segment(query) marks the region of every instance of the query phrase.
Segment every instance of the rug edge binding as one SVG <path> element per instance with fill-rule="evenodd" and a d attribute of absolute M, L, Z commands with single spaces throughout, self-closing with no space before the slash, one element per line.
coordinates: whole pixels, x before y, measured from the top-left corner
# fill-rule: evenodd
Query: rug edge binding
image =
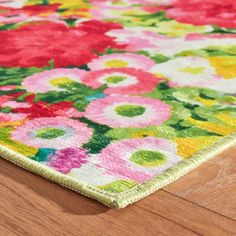
<path fill-rule="evenodd" d="M 230 135 L 223 138 L 189 158 L 182 161 L 162 174 L 147 181 L 133 188 L 122 193 L 116 194 L 108 192 L 86 184 L 79 181 L 69 176 L 64 175 L 38 163 L 28 158 L 9 149 L 2 145 L 0 145 L 0 155 L 5 159 L 24 169 L 43 177 L 62 186 L 77 192 L 88 197 L 96 200 L 100 202 L 109 207 L 116 208 L 123 208 L 130 204 L 135 202 L 151 194 L 157 190 L 178 179 L 187 173 L 199 166 L 203 163 L 213 158 L 220 153 L 225 150 L 235 145 L 236 145 L 236 132 Z"/>

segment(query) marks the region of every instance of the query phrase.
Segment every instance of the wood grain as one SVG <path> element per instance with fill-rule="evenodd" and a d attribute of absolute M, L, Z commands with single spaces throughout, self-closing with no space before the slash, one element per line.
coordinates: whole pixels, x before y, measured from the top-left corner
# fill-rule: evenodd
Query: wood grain
<path fill-rule="evenodd" d="M 151 235 L 157 234 L 161 235 L 170 234 L 170 232 L 177 232 L 177 235 L 196 235 L 194 232 L 154 213 L 150 212 L 145 212 L 145 216 L 143 216 L 143 209 L 135 205 L 124 209 L 118 210 L 110 209 L 98 203 L 69 190 L 63 188 L 26 171 L 17 168 L 1 159 L 1 199 L 0 203 L 1 211 L 0 219 L 7 219 L 3 225 L 4 229 L 11 230 L 13 234 L 28 235 L 105 235 L 123 235 L 127 233 L 130 235 L 143 235 L 143 231 Z M 11 222 L 11 225 L 5 226 L 7 222 Z"/>
<path fill-rule="evenodd" d="M 17 235 L 33 236 L 38 235 L 48 236 L 53 235 L 118 235 L 141 235 L 139 236 L 148 235 L 204 235 L 208 236 L 215 235 L 236 235 L 235 210 L 235 198 L 230 195 L 235 193 L 236 186 L 235 179 L 235 171 L 236 165 L 233 160 L 236 153 L 236 149 L 231 149 L 216 158 L 208 162 L 169 186 L 134 204 L 124 209 L 117 210 L 108 208 L 94 201 L 79 194 L 59 186 L 42 178 L 17 167 L 6 161 L 0 158 L 0 176 L 1 180 L 0 191 L 0 236 Z"/>
<path fill-rule="evenodd" d="M 183 177 L 177 181 L 165 187 L 164 189 L 169 192 L 175 195 L 193 202 L 204 207 L 236 220 L 236 147 L 234 147 L 215 158 L 202 165 L 198 168 L 187 175 Z"/>
<path fill-rule="evenodd" d="M 234 220 L 225 217 L 221 215 L 216 214 L 213 212 L 200 207 L 193 203 L 177 197 L 167 192 L 161 190 L 156 193 L 150 196 L 148 201 L 144 200 L 139 203 L 139 206 L 143 207 L 146 210 L 157 213 L 161 216 L 166 217 L 174 222 L 181 225 L 185 225 L 187 228 L 191 229 L 200 234 L 203 235 L 213 236 L 218 235 L 236 235 L 236 226 Z"/>

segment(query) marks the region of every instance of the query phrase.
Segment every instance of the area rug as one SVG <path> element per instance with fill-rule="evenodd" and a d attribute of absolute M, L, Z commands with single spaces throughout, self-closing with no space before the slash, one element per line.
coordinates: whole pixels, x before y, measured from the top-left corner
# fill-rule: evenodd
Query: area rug
<path fill-rule="evenodd" d="M 0 153 L 2 157 L 25 169 L 42 176 L 61 185 L 97 200 L 110 207 L 121 208 L 142 198 L 182 176 L 224 150 L 236 144 L 236 2 L 232 0 L 103 0 L 15 0 L 0 0 Z"/>

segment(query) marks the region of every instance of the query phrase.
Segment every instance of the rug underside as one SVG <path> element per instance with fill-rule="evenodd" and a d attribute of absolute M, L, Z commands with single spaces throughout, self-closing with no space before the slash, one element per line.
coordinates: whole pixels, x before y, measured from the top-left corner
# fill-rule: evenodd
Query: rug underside
<path fill-rule="evenodd" d="M 0 1 L 0 156 L 25 169 L 42 176 L 63 186 L 97 200 L 110 207 L 122 208 L 152 193 L 158 189 L 172 182 L 229 147 L 236 146 L 236 3 L 232 0 L 223 1 L 191 0 L 70 0 L 32 0 Z"/>

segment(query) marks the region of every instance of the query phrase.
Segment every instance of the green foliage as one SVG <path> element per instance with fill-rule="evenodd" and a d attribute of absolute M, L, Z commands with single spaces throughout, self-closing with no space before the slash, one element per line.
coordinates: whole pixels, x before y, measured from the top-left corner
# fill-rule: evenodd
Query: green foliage
<path fill-rule="evenodd" d="M 207 131 L 197 127 L 190 127 L 176 132 L 177 133 L 177 137 L 186 138 L 184 137 L 188 137 L 205 136 L 223 136 L 216 133 Z"/>
<path fill-rule="evenodd" d="M 236 54 L 236 48 L 235 46 L 219 47 L 221 48 L 214 46 L 209 46 L 209 47 L 196 50 L 186 50 L 179 53 L 175 55 L 176 57 L 183 56 L 198 56 L 202 57 L 219 56 L 235 56 Z"/>
<path fill-rule="evenodd" d="M 236 29 L 232 28 L 222 28 L 215 25 L 214 27 L 213 25 L 213 29 L 210 33 L 209 31 L 209 34 L 215 33 L 224 34 L 234 34 L 236 33 Z"/>
<path fill-rule="evenodd" d="M 64 20 L 67 24 L 67 25 L 71 27 L 75 26 L 76 20 L 78 19 L 69 18 Z"/>
<path fill-rule="evenodd" d="M 74 107 L 83 112 L 86 106 L 90 101 L 90 98 L 94 96 L 94 98 L 101 95 L 103 91 L 106 87 L 105 85 L 95 90 L 81 83 L 73 82 L 62 86 L 61 84 L 60 88 L 64 90 L 60 91 L 49 91 L 45 93 L 40 93 L 36 95 L 35 102 L 39 101 L 39 100 L 47 102 L 52 104 L 64 101 L 69 101 L 74 102 Z"/>
<path fill-rule="evenodd" d="M 0 86 L 11 85 L 21 85 L 22 80 L 26 77 L 32 75 L 32 74 L 40 72 L 46 69 L 48 69 L 48 67 L 46 68 L 41 68 L 31 67 L 27 68 L 13 67 L 10 68 L 0 67 Z"/>
<path fill-rule="evenodd" d="M 99 53 L 99 55 L 104 55 L 118 53 L 125 53 L 128 51 L 115 49 L 113 48 L 110 47 L 106 48 L 107 49 L 103 52 L 105 53 Z"/>
<path fill-rule="evenodd" d="M 3 30 L 11 30 L 15 28 L 16 28 L 16 24 L 14 23 L 8 23 L 10 24 L 6 24 L 0 25 L 0 31 Z"/>
<path fill-rule="evenodd" d="M 165 12 L 161 11 L 159 12 L 158 12 L 151 14 L 134 15 L 131 15 L 139 19 L 139 21 L 134 23 L 137 26 L 155 27 L 157 26 L 159 22 L 164 21 L 169 21 L 171 20 L 167 17 Z"/>
<path fill-rule="evenodd" d="M 0 112 L 4 113 L 8 113 L 11 112 L 12 108 L 10 107 L 3 107 L 5 108 L 0 108 Z"/>
<path fill-rule="evenodd" d="M 143 128 L 114 128 L 107 131 L 106 136 L 113 139 L 114 140 L 119 140 L 132 138 L 152 136 L 171 139 L 177 136 L 176 135 L 174 128 L 170 126 L 161 124 L 163 125 L 155 126 L 150 126 Z"/>
<path fill-rule="evenodd" d="M 141 50 L 136 53 L 142 55 L 149 57 L 150 58 L 158 64 L 165 62 L 169 60 L 170 60 L 170 58 L 165 56 L 161 54 L 150 55 L 150 53 L 144 50 Z"/>
<path fill-rule="evenodd" d="M 226 95 L 220 92 L 213 90 L 205 88 L 181 87 L 176 87 L 170 88 L 167 84 L 167 82 L 161 82 L 153 92 L 144 95 L 146 96 L 161 100 L 172 106 L 172 114 L 170 118 L 164 124 L 174 129 L 175 134 L 177 137 L 200 136 L 218 136 L 219 134 L 212 132 L 207 131 L 193 126 L 193 124 L 187 121 L 190 117 L 191 118 L 197 121 L 206 122 L 212 122 L 218 124 L 224 125 L 224 122 L 219 119 L 215 116 L 221 112 L 230 111 L 232 116 L 234 113 L 236 118 L 236 108 L 229 105 L 236 101 L 233 96 Z M 199 98 L 211 101 L 217 101 L 216 105 L 206 106 L 199 102 Z M 225 105 L 228 103 L 228 106 Z"/>
<path fill-rule="evenodd" d="M 16 141 L 11 139 L 11 132 L 13 131 L 13 127 L 9 126 L 5 127 L 0 127 L 0 145 L 3 145 L 27 157 L 31 157 L 31 156 L 35 155 L 35 148 L 28 146 L 22 143 L 20 143 Z"/>
<path fill-rule="evenodd" d="M 93 122 L 84 117 L 83 117 L 79 119 L 81 122 L 85 123 L 94 130 L 93 135 L 90 141 L 86 144 L 83 147 L 87 149 L 90 154 L 93 154 L 98 153 L 105 147 L 110 143 L 111 140 L 112 139 L 104 135 L 111 128 L 105 125 L 101 125 Z"/>

